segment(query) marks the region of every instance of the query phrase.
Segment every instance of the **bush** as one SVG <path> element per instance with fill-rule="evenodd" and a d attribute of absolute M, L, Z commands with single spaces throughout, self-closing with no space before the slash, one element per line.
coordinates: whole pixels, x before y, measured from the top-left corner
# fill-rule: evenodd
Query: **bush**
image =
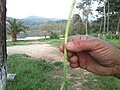
<path fill-rule="evenodd" d="M 52 39 L 59 39 L 59 37 L 57 33 L 55 32 L 51 32 L 50 37 Z"/>
<path fill-rule="evenodd" d="M 120 39 L 120 34 L 117 34 L 109 33 L 104 35 L 102 34 L 101 33 L 98 37 L 102 39 Z M 93 37 L 93 34 L 92 35 Z M 96 37 L 96 36 L 95 35 L 95 37 Z"/>
<path fill-rule="evenodd" d="M 97 33 L 93 33 L 91 34 L 89 34 L 91 35 L 89 36 L 98 37 L 98 34 Z"/>
<path fill-rule="evenodd" d="M 108 39 L 120 39 L 120 34 L 109 34 L 105 36 L 107 40 Z"/>
<path fill-rule="evenodd" d="M 112 38 L 115 39 L 120 39 L 120 34 L 114 34 Z"/>

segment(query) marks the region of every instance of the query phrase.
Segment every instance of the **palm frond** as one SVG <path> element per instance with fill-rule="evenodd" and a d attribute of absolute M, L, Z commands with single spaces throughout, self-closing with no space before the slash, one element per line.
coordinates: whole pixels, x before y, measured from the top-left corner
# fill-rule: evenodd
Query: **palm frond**
<path fill-rule="evenodd" d="M 20 32 L 24 32 L 30 27 L 25 26 L 23 22 L 19 21 L 18 21 L 15 19 L 11 19 L 7 20 L 6 26 L 7 24 L 6 30 L 7 28 L 7 33 L 12 36 L 13 34 L 16 35 Z"/>

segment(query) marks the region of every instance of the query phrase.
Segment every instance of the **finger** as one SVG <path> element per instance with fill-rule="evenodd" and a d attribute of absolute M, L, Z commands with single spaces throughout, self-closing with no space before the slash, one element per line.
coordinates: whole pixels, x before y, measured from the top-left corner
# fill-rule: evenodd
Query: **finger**
<path fill-rule="evenodd" d="M 64 43 L 63 41 L 60 45 L 59 50 L 62 52 L 64 52 Z"/>
<path fill-rule="evenodd" d="M 79 64 L 82 69 L 85 69 L 87 64 L 87 57 L 88 57 L 86 52 L 79 52 L 81 53 L 77 53 L 78 60 Z"/>
<path fill-rule="evenodd" d="M 81 40 L 81 35 L 75 35 L 68 37 L 68 42 L 78 41 Z"/>
<path fill-rule="evenodd" d="M 67 55 L 70 59 L 74 54 L 73 52 L 68 51 L 67 54 Z"/>
<path fill-rule="evenodd" d="M 94 37 L 83 35 L 76 35 L 68 37 L 68 42 L 76 41 L 87 40 L 95 38 Z"/>
<path fill-rule="evenodd" d="M 69 57 L 69 62 L 74 63 L 78 63 L 78 57 L 75 55 L 73 56 L 70 58 Z"/>
<path fill-rule="evenodd" d="M 78 63 L 70 63 L 70 65 L 72 68 L 76 68 L 80 66 L 79 65 Z"/>
<path fill-rule="evenodd" d="M 101 44 L 100 41 L 101 40 L 92 39 L 94 40 L 89 40 L 77 41 L 69 42 L 64 46 L 66 47 L 68 51 L 75 52 L 85 51 L 88 50 L 92 50 Z"/>
<path fill-rule="evenodd" d="M 74 39 L 75 36 L 69 36 L 67 40 L 69 42 L 71 42 L 75 40 L 75 37 Z"/>

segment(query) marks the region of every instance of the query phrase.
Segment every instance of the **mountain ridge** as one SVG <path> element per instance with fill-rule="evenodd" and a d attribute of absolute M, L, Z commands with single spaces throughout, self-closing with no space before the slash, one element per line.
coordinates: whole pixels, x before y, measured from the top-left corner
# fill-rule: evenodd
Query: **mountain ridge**
<path fill-rule="evenodd" d="M 52 18 L 47 18 L 39 16 L 35 16 L 31 15 L 33 16 L 29 16 L 22 19 L 19 19 L 11 17 L 7 17 L 6 20 L 11 19 L 18 19 L 16 20 L 24 22 L 24 25 L 29 25 L 27 26 L 32 25 L 39 25 L 45 22 L 50 21 L 54 21 L 59 22 L 57 21 L 62 20 L 64 19 Z"/>
<path fill-rule="evenodd" d="M 37 20 L 35 19 L 40 20 L 61 20 L 58 18 L 48 18 L 40 16 L 36 16 L 33 15 L 29 16 L 25 18 L 22 19 L 34 19 Z"/>

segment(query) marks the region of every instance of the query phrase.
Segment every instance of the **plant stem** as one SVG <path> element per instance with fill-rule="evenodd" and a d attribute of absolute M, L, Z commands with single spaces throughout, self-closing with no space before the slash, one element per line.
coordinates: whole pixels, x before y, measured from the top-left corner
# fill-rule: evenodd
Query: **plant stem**
<path fill-rule="evenodd" d="M 71 19 L 72 14 L 76 1 L 77 0 L 73 0 L 72 4 L 68 18 L 68 19 L 65 32 L 65 36 L 64 45 L 68 44 L 67 43 L 68 36 L 69 30 Z M 64 90 L 63 89 L 65 85 L 67 80 L 67 51 L 65 47 L 64 50 L 64 76 L 62 85 L 60 89 L 60 90 Z"/>

